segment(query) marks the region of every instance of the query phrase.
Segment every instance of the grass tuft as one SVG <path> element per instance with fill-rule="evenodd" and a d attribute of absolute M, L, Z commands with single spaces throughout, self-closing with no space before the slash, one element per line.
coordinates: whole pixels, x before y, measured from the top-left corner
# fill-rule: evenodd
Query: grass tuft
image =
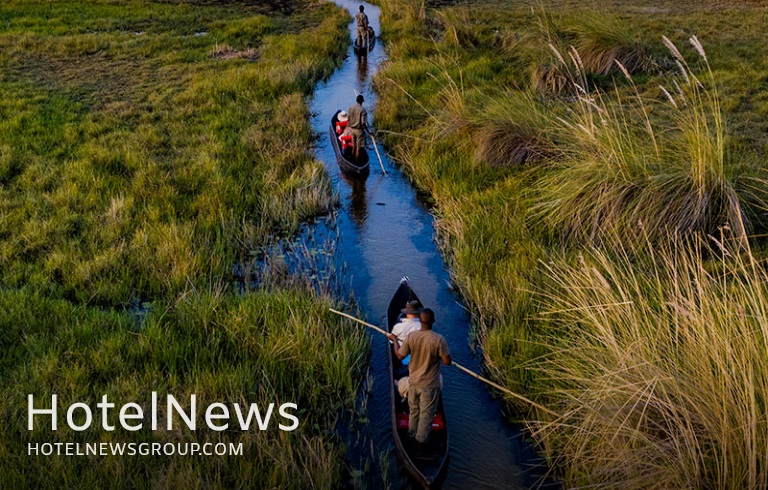
<path fill-rule="evenodd" d="M 210 52 L 210 57 L 217 59 L 229 60 L 236 59 L 244 59 L 254 61 L 260 56 L 256 49 L 252 48 L 241 50 L 236 49 L 229 45 L 225 44 L 220 45 L 216 44 Z"/>
<path fill-rule="evenodd" d="M 646 44 L 637 38 L 627 24 L 611 13 L 590 11 L 585 11 L 564 20 L 556 18 L 546 11 L 539 14 L 540 35 L 554 51 L 554 56 L 549 52 L 551 60 L 535 67 L 532 78 L 534 87 L 546 94 L 559 95 L 574 93 L 570 75 L 573 63 L 577 64 L 582 76 L 593 81 L 622 74 L 619 64 L 631 74 L 647 73 L 651 74 L 658 70 L 657 63 Z M 577 60 L 570 57 L 573 48 L 578 54 Z"/>
<path fill-rule="evenodd" d="M 642 242 L 647 237 L 653 242 L 670 237 L 685 237 L 697 234 L 717 234 L 720 229 L 727 229 L 734 240 L 745 243 L 751 228 L 744 206 L 748 200 L 740 195 L 726 164 L 729 160 L 725 143 L 725 128 L 714 76 L 704 57 L 706 86 L 682 57 L 681 75 L 668 81 L 678 88 L 673 98 L 670 94 L 671 107 L 662 107 L 664 117 L 651 120 L 650 112 L 658 106 L 656 100 L 642 95 L 636 88 L 633 98 L 624 98 L 616 88 L 615 100 L 601 90 L 591 95 L 583 89 L 588 85 L 578 51 L 572 50 L 570 56 L 574 63 L 572 72 L 582 76 L 574 82 L 577 99 L 569 115 L 560 119 L 560 132 L 569 145 L 554 162 L 553 170 L 537 181 L 533 220 L 543 220 L 553 233 L 560 233 L 566 241 L 576 240 L 594 243 L 617 233 L 625 244 Z"/>
<path fill-rule="evenodd" d="M 768 322 L 768 277 L 763 266 L 748 252 L 714 248 L 719 260 L 709 265 L 701 261 L 702 247 L 669 244 L 655 248 L 651 259 L 639 261 L 619 245 L 614 253 L 591 249 L 579 263 L 571 265 L 560 260 L 546 267 L 550 288 L 542 296 L 542 318 L 549 326 L 550 355 L 536 368 L 553 387 L 550 393 L 560 417 L 532 424 L 535 432 L 573 486 L 587 485 L 602 488 L 760 488 L 768 478 L 768 425 L 764 410 L 768 401 Z"/>

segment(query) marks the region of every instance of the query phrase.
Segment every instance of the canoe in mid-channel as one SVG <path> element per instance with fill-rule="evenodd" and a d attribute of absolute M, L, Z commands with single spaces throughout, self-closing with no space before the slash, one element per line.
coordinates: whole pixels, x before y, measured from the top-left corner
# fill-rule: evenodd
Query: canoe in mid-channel
<path fill-rule="evenodd" d="M 375 31 L 369 25 L 367 37 L 362 37 L 360 40 L 356 39 L 353 45 L 354 52 L 358 56 L 366 56 L 374 48 L 376 40 Z"/>
<path fill-rule="evenodd" d="M 390 390 L 392 427 L 396 449 L 400 460 L 411 477 L 425 488 L 432 488 L 441 481 L 447 466 L 449 445 L 447 421 L 441 393 L 430 437 L 425 447 L 418 451 L 414 441 L 408 435 L 408 401 L 400 396 L 397 386 L 397 381 L 408 374 L 408 366 L 404 365 L 396 356 L 391 342 L 387 341 Z M 405 277 L 401 282 L 390 303 L 387 313 L 388 332 L 400 321 L 402 315 L 401 311 L 409 301 L 417 301 L 420 308 L 422 304 Z"/>
<path fill-rule="evenodd" d="M 345 154 L 341 147 L 341 143 L 338 135 L 336 131 L 336 124 L 338 121 L 338 116 L 341 111 L 337 111 L 332 117 L 330 125 L 330 136 L 332 145 L 336 156 L 337 162 L 342 172 L 351 177 L 366 179 L 370 172 L 369 160 L 370 160 L 368 153 L 365 148 L 361 148 L 360 155 L 360 161 L 356 162 L 351 159 L 352 155 Z"/>

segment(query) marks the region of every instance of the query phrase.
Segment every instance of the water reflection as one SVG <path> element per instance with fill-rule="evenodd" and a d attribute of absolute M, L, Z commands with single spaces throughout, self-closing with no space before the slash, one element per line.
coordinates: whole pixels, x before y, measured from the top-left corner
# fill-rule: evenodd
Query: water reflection
<path fill-rule="evenodd" d="M 364 87 L 368 79 L 369 70 L 368 69 L 368 57 L 365 55 L 357 57 L 357 71 L 358 87 Z"/>
<path fill-rule="evenodd" d="M 348 201 L 348 208 L 353 222 L 360 231 L 365 225 L 366 220 L 368 216 L 368 197 L 366 191 L 366 182 L 358 179 L 351 178 L 342 173 L 343 181 L 352 188 Z"/>

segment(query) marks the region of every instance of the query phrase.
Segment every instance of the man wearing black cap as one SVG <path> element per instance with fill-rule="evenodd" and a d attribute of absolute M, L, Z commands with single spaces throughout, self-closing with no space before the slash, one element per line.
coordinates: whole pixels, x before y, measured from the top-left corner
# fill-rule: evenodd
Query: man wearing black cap
<path fill-rule="evenodd" d="M 409 405 L 409 436 L 414 437 L 419 444 L 424 444 L 428 439 L 432 426 L 432 422 L 436 414 L 441 391 L 440 368 L 440 362 L 447 366 L 452 362 L 450 353 L 446 342 L 443 336 L 432 331 L 432 326 L 435 320 L 434 313 L 431 309 L 426 308 L 421 311 L 419 318 L 421 326 L 420 330 L 411 332 L 399 348 L 394 334 L 388 334 L 388 338 L 393 341 L 395 354 L 401 360 L 410 354 L 408 399 Z"/>

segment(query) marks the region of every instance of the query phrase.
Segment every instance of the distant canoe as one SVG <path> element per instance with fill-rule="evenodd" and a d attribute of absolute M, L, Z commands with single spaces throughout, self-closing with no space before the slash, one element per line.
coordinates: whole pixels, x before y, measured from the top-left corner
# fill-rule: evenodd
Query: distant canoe
<path fill-rule="evenodd" d="M 338 120 L 338 114 L 342 111 L 337 111 L 333 116 L 330 125 L 330 138 L 340 169 L 348 176 L 364 179 L 368 176 L 370 172 L 368 151 L 364 148 L 361 148 L 361 155 L 360 162 L 354 162 L 347 159 L 344 154 L 341 148 L 340 142 L 335 130 L 336 124 Z"/>
<path fill-rule="evenodd" d="M 374 30 L 369 25 L 368 32 L 368 39 L 362 38 L 358 44 L 357 38 L 353 46 L 355 54 L 359 56 L 365 55 L 373 49 L 375 45 L 376 38 Z M 368 45 L 366 47 L 366 40 Z"/>
<path fill-rule="evenodd" d="M 387 342 L 390 389 L 392 427 L 396 449 L 405 468 L 416 481 L 425 488 L 431 488 L 437 484 L 442 477 L 447 465 L 447 461 L 449 445 L 447 424 L 445 411 L 441 394 L 438 404 L 438 408 L 430 437 L 422 454 L 417 454 L 414 441 L 407 436 L 408 430 L 407 422 L 408 412 L 408 403 L 402 399 L 397 388 L 396 380 L 407 374 L 407 367 L 396 357 L 391 343 Z M 408 301 L 417 301 L 420 308 L 422 304 L 408 283 L 407 279 L 403 278 L 391 301 L 387 312 L 388 326 L 389 332 L 399 320 L 403 309 Z"/>

